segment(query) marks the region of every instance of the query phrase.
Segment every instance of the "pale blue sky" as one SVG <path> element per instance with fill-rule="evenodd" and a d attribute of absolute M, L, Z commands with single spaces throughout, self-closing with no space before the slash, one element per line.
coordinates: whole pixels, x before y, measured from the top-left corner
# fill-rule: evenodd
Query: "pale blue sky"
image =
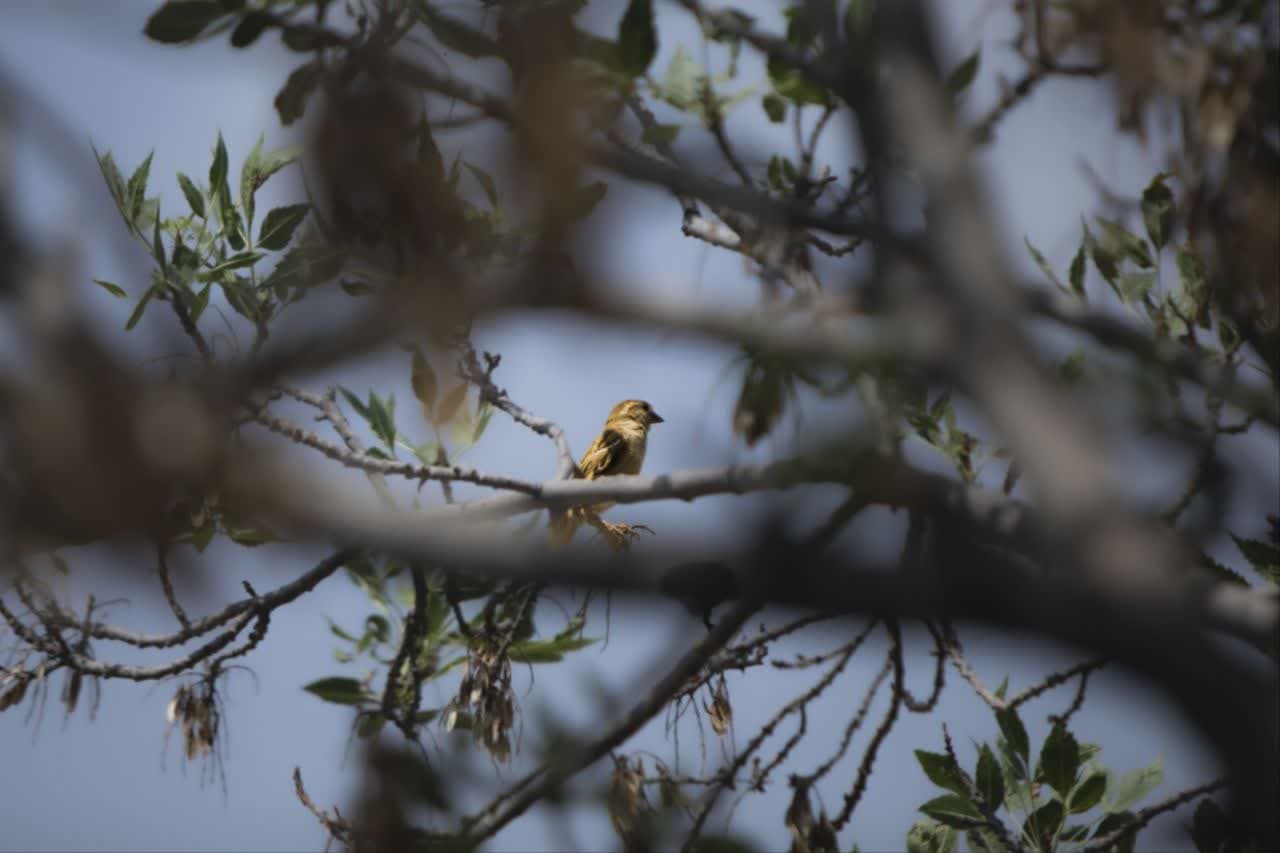
<path fill-rule="evenodd" d="M 24 724 L 25 707 L 0 716 L 0 848 L 54 850 L 129 849 L 319 849 L 323 831 L 294 798 L 289 773 L 299 763 L 317 803 L 346 805 L 359 771 L 359 751 L 348 744 L 350 713 L 302 693 L 301 684 L 345 669 L 333 661 L 325 615 L 356 624 L 368 609 L 359 591 L 337 576 L 295 605 L 275 613 L 268 640 L 246 661 L 258 677 L 235 674 L 227 687 L 226 793 L 201 781 L 199 767 L 184 768 L 175 742 L 163 757 L 164 708 L 176 685 L 107 684 L 96 721 L 82 708 L 67 721 L 52 700 L 41 724 Z M 0 63 L 69 128 L 82 159 L 72 180 L 21 114 L 9 162 L 21 219 L 46 250 L 76 247 L 85 307 L 99 329 L 121 329 L 130 307 L 89 284 L 90 277 L 109 278 L 136 293 L 146 256 L 108 250 L 125 235 L 89 158 L 90 139 L 129 170 L 154 147 L 153 180 L 169 210 L 182 204 L 173 172 L 204 175 L 215 134 L 222 130 L 235 168 L 261 132 L 270 148 L 292 140 L 276 119 L 271 98 L 293 63 L 271 38 L 246 55 L 220 44 L 176 51 L 146 42 L 138 32 L 154 2 L 8 2 L 0 16 Z M 643 332 L 593 329 L 559 316 L 511 317 L 480 329 L 481 342 L 505 356 L 498 378 L 518 401 L 563 423 L 576 450 L 584 448 L 617 396 L 647 397 L 667 419 L 651 440 L 648 472 L 766 457 L 788 449 L 787 433 L 750 452 L 729 440 L 727 426 L 739 374 L 721 375 L 732 354 L 723 347 Z M 1157 167 L 1129 138 L 1117 137 L 1108 104 L 1089 84 L 1049 82 L 1034 101 L 1008 118 L 982 162 L 1013 261 L 1030 276 L 1036 274 L 1020 245 L 1026 233 L 1063 269 L 1078 240 L 1079 214 L 1093 210 L 1097 199 L 1078 167 L 1083 157 L 1120 193 L 1137 194 Z M 738 258 L 705 251 L 679 235 L 679 207 L 660 191 L 617 188 L 597 213 L 605 223 L 626 223 L 610 237 L 607 255 L 621 281 L 746 304 L 755 292 Z M 663 602 L 615 608 L 608 650 L 588 650 L 555 672 L 544 670 L 521 700 L 531 720 L 539 707 L 584 724 L 592 719 L 597 688 L 626 703 L 658 652 L 701 631 L 676 605 Z M 949 720 L 967 757 L 967 739 L 993 736 L 991 717 L 966 686 L 954 679 L 940 713 L 903 719 L 886 744 L 852 836 L 866 850 L 899 848 L 916 806 L 936 793 L 910 757 L 910 747 L 938 748 L 941 721 Z M 1165 792 L 1204 779 L 1211 771 L 1154 699 L 1124 685 L 1119 675 L 1104 672 L 1092 682 L 1091 701 L 1075 725 L 1081 740 L 1102 742 L 1107 764 L 1126 771 L 1163 754 L 1168 774 Z M 968 100 L 980 108 L 995 97 L 992 67 L 1019 68 L 1003 44 L 1009 23 L 997 16 L 978 20 L 979 0 L 939 2 L 950 55 L 956 61 L 982 40 L 985 64 Z M 628 507 L 627 518 L 660 531 L 732 539 L 746 513 L 769 499 L 759 496 Z M 1077 657 L 1018 638 L 971 630 L 965 635 L 978 668 L 993 685 L 1008 673 L 1015 688 Z M 548 444 L 498 417 L 468 462 L 521 476 L 548 477 L 555 464 Z M 264 588 L 321 553 L 214 548 L 205 564 L 222 574 L 212 594 L 231 595 L 245 576 Z M 761 671 L 731 683 L 741 744 L 796 682 Z M 339 380 L 358 390 L 373 386 L 409 400 L 407 358 L 390 350 L 345 369 Z M 735 829 L 774 847 L 785 846 L 785 794 L 749 801 L 736 815 Z M 116 620 L 147 631 L 171 627 L 155 591 L 145 583 L 118 591 L 133 602 L 114 610 Z M 536 816 L 497 838 L 495 849 L 555 848 L 565 841 Z M 603 814 L 587 814 L 574 821 L 575 841 L 590 850 L 617 846 Z M 1116 463 L 1130 467 L 1144 494 L 1159 495 L 1178 477 L 1127 454 Z M 850 688 L 810 718 L 811 732 L 835 731 L 861 694 Z M 731 118 L 731 131 L 757 140 L 778 131 L 764 123 L 757 103 L 747 103 Z M 667 9 L 658 66 L 692 30 L 677 12 Z M 849 535 L 881 540 L 901 523 L 886 512 L 872 512 Z M 124 346 L 138 358 L 169 316 L 157 311 Z M 865 684 L 880 666 L 880 652 L 868 649 L 851 668 L 850 685 Z M 274 179 L 260 208 L 295 198 L 299 192 L 293 176 Z M 1043 717 L 1070 701 L 1061 695 L 1027 714 L 1034 741 L 1047 731 Z M 78 602 L 100 568 L 90 559 L 75 562 Z M 634 745 L 669 756 L 659 721 Z M 815 515 L 839 497 L 829 490 L 803 494 Z M 919 657 L 910 680 L 920 691 L 930 678 L 929 661 Z M 797 754 L 804 765 L 822 759 L 823 736 Z M 851 780 L 866 733 L 835 777 Z M 421 434 L 422 422 L 409 410 L 400 426 Z M 1167 849 L 1183 839 L 1149 836 L 1149 844 Z M 770 3 L 757 3 L 766 24 L 777 20 Z M 696 741 L 688 738 L 685 753 L 697 765 Z M 629 371 L 625 390 L 617 386 L 620 363 Z M 539 617 L 554 627 L 556 610 Z"/>

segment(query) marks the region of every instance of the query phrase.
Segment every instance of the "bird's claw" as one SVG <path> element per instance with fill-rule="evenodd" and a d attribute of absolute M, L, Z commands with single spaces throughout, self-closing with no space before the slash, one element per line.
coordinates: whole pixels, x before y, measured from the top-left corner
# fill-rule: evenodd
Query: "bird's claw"
<path fill-rule="evenodd" d="M 639 524 L 633 525 L 622 523 L 612 523 L 602 521 L 599 529 L 600 535 L 604 537 L 609 547 L 616 551 L 628 551 L 633 543 L 638 540 L 641 530 L 655 536 L 654 531 L 646 525 Z"/>

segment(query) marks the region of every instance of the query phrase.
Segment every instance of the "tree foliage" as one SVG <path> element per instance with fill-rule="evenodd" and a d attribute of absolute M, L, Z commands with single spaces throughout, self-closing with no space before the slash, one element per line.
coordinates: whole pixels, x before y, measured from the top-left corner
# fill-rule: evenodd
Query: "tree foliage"
<path fill-rule="evenodd" d="M 128 235 L 151 256 L 146 282 L 91 281 L 132 306 L 124 331 L 159 313 L 196 357 L 164 376 L 123 360 L 81 320 L 68 282 L 56 317 L 26 312 L 36 369 L 4 376 L 6 589 L 0 603 L 9 648 L 0 673 L 0 710 L 42 701 L 60 673 L 62 705 L 73 712 L 86 682 L 177 680 L 168 715 L 189 760 L 215 761 L 225 732 L 220 708 L 227 671 L 269 638 L 271 615 L 343 572 L 369 602 L 363 623 L 331 623 L 335 673 L 298 687 L 353 711 L 354 733 L 368 744 L 362 800 L 345 815 L 298 796 L 333 839 L 355 850 L 479 846 L 536 807 L 561 808 L 571 796 L 604 805 L 624 847 L 755 848 L 714 821 L 747 797 L 784 792 L 779 834 L 796 852 L 846 848 L 882 744 L 904 715 L 933 713 L 952 671 L 992 709 L 995 725 L 958 750 L 945 723 L 938 743 L 918 745 L 921 820 L 902 832 L 914 850 L 1130 850 L 1151 820 L 1180 808 L 1197 850 L 1266 849 L 1276 840 L 1275 679 L 1254 664 L 1280 653 L 1280 534 L 1274 472 L 1238 460 L 1280 428 L 1280 97 L 1280 12 L 1261 1 L 1009 2 L 1024 70 L 985 105 L 970 103 L 994 46 L 978 43 L 950 68 L 938 55 L 924 3 L 862 0 L 791 3 L 777 19 L 703 3 L 377 0 L 167 0 L 142 25 L 148 39 L 171 46 L 225 41 L 244 55 L 277 36 L 296 61 L 274 98 L 280 124 L 301 129 L 302 146 L 233 153 L 218 135 L 209 158 L 176 174 L 182 201 L 153 192 L 152 155 L 130 168 L 102 149 L 96 163 Z M 764 464 L 584 481 L 556 417 L 501 384 L 501 355 L 478 349 L 471 331 L 480 320 L 545 308 L 699 336 L 731 346 L 735 405 L 722 430 L 754 448 L 799 423 Z M 971 160 L 1030 99 L 1054 97 L 1050 80 L 1112 94 L 1118 133 L 1171 152 L 1136 198 L 1101 192 L 1100 210 L 1084 211 L 1065 267 L 1039 246 L 1057 235 L 1021 234 L 1027 257 L 1010 259 Z M 569 660 L 604 636 L 604 590 L 677 597 L 710 629 L 625 708 L 586 733 L 523 732 L 522 673 Z M 628 181 L 665 189 L 687 237 L 744 259 L 742 312 L 705 302 L 631 298 L 594 274 L 584 224 L 626 241 L 596 210 Z M 1220 755 L 1227 775 L 1151 802 L 1164 777 L 1160 761 L 1120 775 L 1071 730 L 1092 673 L 1114 663 L 1156 683 Z M 549 550 L 543 511 L 781 489 L 794 489 L 733 549 L 707 560 L 662 536 Z M 145 543 L 178 629 L 155 637 L 109 623 L 93 600 L 79 613 L 41 578 L 123 542 Z M 304 542 L 330 550 L 283 584 L 192 616 L 178 599 L 168 567 L 221 541 L 245 548 Z M 1012 694 L 983 684 L 957 633 L 971 620 L 1072 644 L 1090 659 Z M 547 438 L 558 474 L 543 483 L 474 467 L 495 416 Z M 1154 510 L 1114 471 L 1107 446 L 1135 439 L 1187 474 L 1184 486 Z M 694 775 L 681 768 L 678 737 L 663 757 L 634 748 L 635 734 L 661 714 L 723 745 L 721 765 Z M 878 505 L 909 519 L 898 562 L 882 566 L 839 536 L 863 510 Z M 736 725 L 733 685 L 774 670 L 810 677 L 756 728 Z M 443 783 L 456 756 L 438 733 L 469 732 L 469 750 L 528 771 L 514 781 L 488 774 L 463 795 Z M 849 679 L 850 662 L 880 655 L 879 669 L 837 731 L 810 731 L 809 714 Z M 341 364 L 396 343 L 397 382 L 351 389 L 331 379 Z M 1064 684 L 1077 690 L 1042 742 L 1033 744 L 1019 711 Z M 274 175 L 302 170 L 306 195 L 267 210 L 258 194 Z M 98 651 L 110 641 L 173 655 L 152 666 L 119 662 Z M 284 323 L 282 316 L 343 304 L 337 329 Z M 798 415 L 822 403 L 843 405 L 841 428 L 805 427 Z M 26 271 L 7 261 L 4 290 L 32 303 Z M 913 695 L 906 673 L 933 672 L 929 696 Z M 593 801 L 589 770 L 609 759 L 612 770 Z M 814 497 L 819 483 L 843 493 L 833 508 Z M 1153 128 L 1172 115 L 1180 131 L 1172 142 Z M 1072 343 L 1064 348 L 1038 340 L 1045 326 Z M 359 473 L 369 488 L 333 478 L 336 468 Z M 302 464 L 293 444 L 320 455 Z"/>

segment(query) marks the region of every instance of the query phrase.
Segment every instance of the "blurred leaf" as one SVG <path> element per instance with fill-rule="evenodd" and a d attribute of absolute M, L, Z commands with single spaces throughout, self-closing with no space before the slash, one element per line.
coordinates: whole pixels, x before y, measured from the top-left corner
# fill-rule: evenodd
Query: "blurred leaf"
<path fill-rule="evenodd" d="M 657 53 L 658 41 L 654 25 L 651 0 L 630 0 L 625 13 L 620 22 L 617 41 L 619 58 L 624 72 L 632 77 L 638 77 L 646 71 Z"/>
<path fill-rule="evenodd" d="M 149 17 L 144 28 L 145 35 L 152 40 L 163 43 L 174 44 L 191 40 L 197 37 L 212 23 L 225 14 L 224 10 L 216 0 L 170 0 Z"/>
<path fill-rule="evenodd" d="M 785 120 L 787 109 L 787 101 L 775 92 L 771 92 L 763 96 L 762 101 L 763 108 L 769 120 L 774 123 L 780 123 Z"/>
<path fill-rule="evenodd" d="M 1122 300 L 1127 303 L 1140 301 L 1145 298 L 1155 284 L 1156 280 L 1155 272 L 1145 271 L 1124 274 L 1120 276 L 1117 282 L 1118 292 Z"/>
<path fill-rule="evenodd" d="M 244 48 L 253 44 L 272 21 L 271 16 L 265 12 L 254 10 L 243 16 L 231 34 L 230 41 L 231 45 L 236 48 Z"/>
<path fill-rule="evenodd" d="M 959 768 L 949 755 L 921 750 L 915 750 L 914 753 L 924 773 L 934 784 L 963 796 L 968 796 L 968 791 L 961 776 Z"/>
<path fill-rule="evenodd" d="M 1202 553 L 1200 563 L 1208 572 L 1220 580 L 1226 582 L 1244 586 L 1250 586 L 1245 578 L 1229 568 L 1214 560 L 1206 554 Z"/>
<path fill-rule="evenodd" d="M 489 203 L 492 208 L 498 208 L 498 195 L 496 186 L 491 176 L 478 167 L 473 164 L 468 162 L 464 162 L 464 166 L 470 171 L 482 188 Z"/>
<path fill-rule="evenodd" d="M 98 285 L 117 298 L 127 298 L 127 292 L 120 286 L 111 282 L 100 279 L 93 279 L 92 282 Z"/>
<path fill-rule="evenodd" d="M 1054 726 L 1042 747 L 1038 763 L 1037 778 L 1045 782 L 1064 799 L 1069 795 L 1075 783 L 1080 764 L 1079 749 L 1076 739 L 1060 722 Z"/>
<path fill-rule="evenodd" d="M 565 202 L 564 214 L 568 222 L 576 222 L 587 217 L 606 195 L 608 187 L 603 181 L 596 181 L 574 191 L 572 197 Z"/>
<path fill-rule="evenodd" d="M 1164 775 L 1161 758 L 1157 759 L 1146 767 L 1140 768 L 1122 776 L 1108 787 L 1105 809 L 1109 814 L 1125 811 L 1135 805 L 1158 787 L 1162 783 Z"/>
<path fill-rule="evenodd" d="M 471 443 L 474 444 L 479 442 L 493 416 L 495 410 L 492 406 L 486 405 L 482 405 L 478 411 L 473 432 L 471 438 Z"/>
<path fill-rule="evenodd" d="M 1119 224 L 1103 217 L 1095 217 L 1096 221 L 1102 227 L 1106 241 L 1110 249 L 1130 258 L 1143 269 L 1150 269 L 1153 265 L 1153 261 L 1147 245 L 1143 239 L 1129 231 Z"/>
<path fill-rule="evenodd" d="M 642 133 L 642 140 L 646 143 L 659 148 L 672 144 L 681 130 L 681 126 L 677 124 L 654 124 L 645 127 Z"/>
<path fill-rule="evenodd" d="M 595 638 L 569 637 L 549 640 L 527 641 L 513 644 L 510 648 L 510 657 L 513 662 L 533 664 L 560 662 L 567 653 L 585 648 L 597 642 Z"/>
<path fill-rule="evenodd" d="M 679 110 L 687 110 L 700 104 L 701 100 L 701 82 L 702 70 L 683 46 L 678 46 L 668 63 L 661 85 L 660 97 Z"/>
<path fill-rule="evenodd" d="M 1234 534 L 1230 534 L 1233 541 L 1254 570 L 1264 579 L 1275 585 L 1280 585 L 1280 549 L 1262 541 L 1238 537 Z"/>
<path fill-rule="evenodd" d="M 1174 211 L 1174 197 L 1164 182 L 1169 175 L 1163 172 L 1156 175 L 1144 190 L 1141 202 L 1141 208 L 1145 228 L 1153 246 L 1158 250 L 1166 244 L 1172 224 Z"/>
<path fill-rule="evenodd" d="M 1077 349 L 1067 356 L 1058 368 L 1059 374 L 1066 383 L 1073 384 L 1083 376 L 1085 368 L 1085 354 L 1083 349 Z"/>
<path fill-rule="evenodd" d="M 920 811 L 943 824 L 959 829 L 967 829 L 982 823 L 984 819 L 979 811 L 967 798 L 954 794 L 948 794 L 933 799 L 918 807 Z"/>
<path fill-rule="evenodd" d="M 1065 293 L 1067 289 L 1057 277 L 1044 255 L 1030 242 L 1029 238 L 1024 235 L 1024 244 L 1037 265 L 1049 281 L 1057 288 Z"/>
<path fill-rule="evenodd" d="M 1083 238 L 1070 264 L 1068 276 L 1071 290 L 1084 302 L 1087 298 L 1084 283 L 1086 268 L 1086 243 Z"/>
<path fill-rule="evenodd" d="M 379 712 L 372 712 L 357 716 L 357 721 L 356 732 L 358 737 L 366 739 L 376 736 L 382 729 L 387 719 Z"/>
<path fill-rule="evenodd" d="M 320 66 L 315 62 L 309 62 L 295 69 L 289 76 L 273 102 L 282 123 L 287 126 L 291 124 L 303 115 L 306 102 L 311 93 L 315 89 L 320 77 Z"/>
<path fill-rule="evenodd" d="M 346 705 L 356 705 L 360 703 L 363 697 L 363 688 L 357 680 L 352 678 L 335 676 L 320 679 L 304 686 L 304 690 L 327 702 Z"/>
<path fill-rule="evenodd" d="M 980 67 L 981 53 L 980 45 L 949 74 L 946 83 L 948 91 L 954 95 L 961 93 L 973 82 Z"/>

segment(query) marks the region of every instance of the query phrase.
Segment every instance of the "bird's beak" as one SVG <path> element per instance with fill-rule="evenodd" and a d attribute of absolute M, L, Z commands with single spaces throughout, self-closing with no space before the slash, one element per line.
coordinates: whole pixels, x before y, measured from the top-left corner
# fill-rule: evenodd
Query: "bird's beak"
<path fill-rule="evenodd" d="M 663 418 L 654 411 L 650 411 L 648 418 L 650 424 L 660 423 L 664 422 L 664 418 Z"/>

